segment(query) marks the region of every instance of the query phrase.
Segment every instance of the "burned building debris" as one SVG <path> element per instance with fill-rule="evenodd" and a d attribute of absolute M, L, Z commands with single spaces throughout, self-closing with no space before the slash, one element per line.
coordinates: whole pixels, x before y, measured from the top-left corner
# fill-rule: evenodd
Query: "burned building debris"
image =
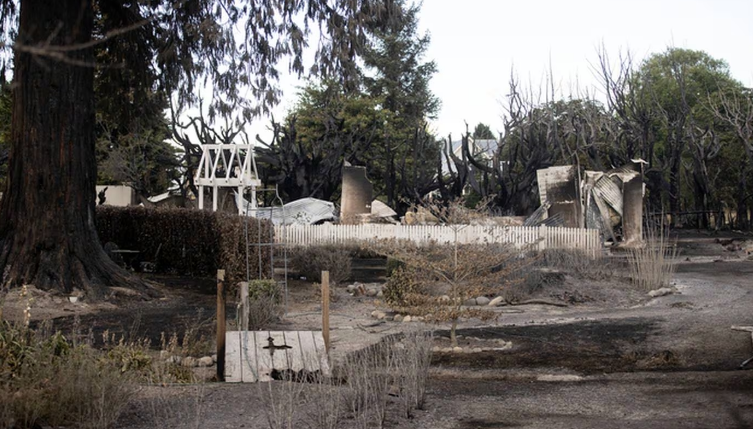
<path fill-rule="evenodd" d="M 543 206 L 547 201 L 549 205 L 546 218 L 562 217 L 562 222 L 561 226 L 575 228 L 584 226 L 581 220 L 581 208 L 577 175 L 577 169 L 572 166 L 560 166 L 537 170 L 537 178 L 539 186 L 540 197 Z"/>
<path fill-rule="evenodd" d="M 541 205 L 525 222 L 526 226 L 546 225 L 551 226 L 580 227 L 600 230 L 604 239 L 619 242 L 623 246 L 637 246 L 643 244 L 643 201 L 644 197 L 643 168 L 645 161 L 637 159 L 624 166 L 607 171 L 585 171 L 581 179 L 577 166 L 559 166 L 538 170 L 537 175 Z"/>
<path fill-rule="evenodd" d="M 371 214 L 371 205 L 373 198 L 373 187 L 366 174 L 366 168 L 364 167 L 345 165 L 342 172 L 341 221 L 345 221 L 352 224 L 359 216 Z"/>

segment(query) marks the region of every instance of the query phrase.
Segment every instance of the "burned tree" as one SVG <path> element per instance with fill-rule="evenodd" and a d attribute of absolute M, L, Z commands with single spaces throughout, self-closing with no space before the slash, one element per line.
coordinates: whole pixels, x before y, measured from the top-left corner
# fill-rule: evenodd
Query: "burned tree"
<path fill-rule="evenodd" d="M 743 148 L 745 155 L 740 157 L 736 163 L 738 170 L 738 177 L 736 193 L 736 209 L 737 227 L 742 229 L 750 227 L 749 209 L 753 204 L 753 193 L 750 189 L 751 179 L 753 175 L 753 91 L 749 89 L 742 89 L 727 95 L 723 92 L 718 93 L 717 97 L 709 98 L 710 111 L 719 122 L 730 128 Z"/>

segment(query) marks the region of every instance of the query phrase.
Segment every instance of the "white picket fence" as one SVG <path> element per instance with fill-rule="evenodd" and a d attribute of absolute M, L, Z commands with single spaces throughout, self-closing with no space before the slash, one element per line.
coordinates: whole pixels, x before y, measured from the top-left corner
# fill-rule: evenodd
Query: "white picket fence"
<path fill-rule="evenodd" d="M 304 245 L 375 241 L 381 239 L 397 239 L 410 240 L 420 244 L 429 242 L 446 243 L 454 242 L 456 233 L 458 242 L 463 244 L 480 243 L 509 243 L 521 247 L 529 245 L 539 250 L 550 249 L 576 249 L 594 252 L 602 250 L 602 242 L 598 230 L 592 229 L 552 227 L 496 227 L 472 225 L 455 227 L 449 226 L 369 224 L 355 225 L 325 225 L 310 225 L 276 226 L 275 231 L 276 242 L 286 242 L 290 245 Z"/>

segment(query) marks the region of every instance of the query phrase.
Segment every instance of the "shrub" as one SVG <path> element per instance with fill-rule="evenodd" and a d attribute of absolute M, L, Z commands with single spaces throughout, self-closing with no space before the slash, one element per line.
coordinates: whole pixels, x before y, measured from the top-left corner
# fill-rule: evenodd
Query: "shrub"
<path fill-rule="evenodd" d="M 132 373 L 122 371 L 120 359 L 112 360 L 86 345 L 72 345 L 60 334 L 43 337 L 31 330 L 14 326 L 6 322 L 0 322 L 0 428 L 21 428 L 69 426 L 83 428 L 106 428 L 113 424 L 133 396 L 135 389 Z"/>
<path fill-rule="evenodd" d="M 327 245 L 323 246 L 296 247 L 290 251 L 290 268 L 299 274 L 304 276 L 310 281 L 321 282 L 321 271 L 329 271 L 330 275 L 330 280 L 336 284 L 340 284 L 350 278 L 351 272 L 351 255 L 348 250 L 334 245 Z"/>
<path fill-rule="evenodd" d="M 391 277 L 395 272 L 398 268 L 404 267 L 405 265 L 404 263 L 397 259 L 391 258 L 387 258 L 386 271 L 386 275 L 387 277 Z"/>
<path fill-rule="evenodd" d="M 249 295 L 246 303 L 248 318 L 248 329 L 253 331 L 263 329 L 269 326 L 270 324 L 279 319 L 282 314 L 281 304 L 282 300 L 282 295 L 279 286 L 274 280 L 267 279 L 249 281 Z M 242 312 L 238 311 L 238 317 L 242 318 Z M 239 305 L 242 304 L 239 296 Z M 242 327 L 242 322 L 237 325 Z"/>
<path fill-rule="evenodd" d="M 113 242 L 122 249 L 138 250 L 142 259 L 154 262 L 159 272 L 175 272 L 180 274 L 200 276 L 213 276 L 218 269 L 225 269 L 228 281 L 238 281 L 246 278 L 246 226 L 250 245 L 248 261 L 252 273 L 259 273 L 259 252 L 261 252 L 261 271 L 263 275 L 270 275 L 270 246 L 256 246 L 255 243 L 272 241 L 274 236 L 271 224 L 267 220 L 260 223 L 255 219 L 246 223 L 247 219 L 234 214 L 177 208 L 158 208 L 98 206 L 96 220 L 99 238 L 102 243 Z"/>
<path fill-rule="evenodd" d="M 416 294 L 423 294 L 425 291 L 425 283 L 417 281 L 418 275 L 415 269 L 407 267 L 401 267 L 396 269 L 388 279 L 383 289 L 384 297 L 386 303 L 394 308 L 400 309 L 411 306 L 410 297 Z"/>
<path fill-rule="evenodd" d="M 433 243 L 419 244 L 395 240 L 381 240 L 370 244 L 375 252 L 401 261 L 410 270 L 404 270 L 403 274 L 413 283 L 423 285 L 419 288 L 411 287 L 410 283 L 395 287 L 390 291 L 391 299 L 400 301 L 400 311 L 417 316 L 425 316 L 434 321 L 451 321 L 450 335 L 452 345 L 457 346 L 456 332 L 458 321 L 472 317 L 486 320 L 496 317 L 493 311 L 484 308 L 468 307 L 463 305 L 466 300 L 480 296 L 498 295 L 512 284 L 520 281 L 519 274 L 525 272 L 532 264 L 538 260 L 537 256 L 521 257 L 522 251 L 509 245 L 499 244 L 461 244 L 457 242 L 447 245 Z M 438 286 L 445 286 L 445 297 L 430 292 L 437 292 Z M 462 230 L 462 225 L 457 225 L 456 231 Z M 409 287 L 416 293 L 406 292 Z"/>
<path fill-rule="evenodd" d="M 271 279 L 257 279 L 249 282 L 249 299 L 255 300 L 262 299 L 268 299 L 278 304 L 281 302 L 281 295 L 277 283 Z"/>
<path fill-rule="evenodd" d="M 356 259 L 379 259 L 383 258 L 383 256 L 374 252 L 368 247 L 357 241 L 346 241 L 346 242 L 337 243 L 337 247 L 346 251 L 350 254 L 351 258 Z"/>

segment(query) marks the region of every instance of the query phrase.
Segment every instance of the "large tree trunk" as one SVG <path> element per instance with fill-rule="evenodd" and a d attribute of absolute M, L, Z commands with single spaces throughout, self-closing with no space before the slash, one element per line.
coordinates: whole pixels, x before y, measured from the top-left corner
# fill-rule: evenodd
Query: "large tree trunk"
<path fill-rule="evenodd" d="M 12 147 L 6 192 L 0 207 L 0 271 L 3 285 L 32 284 L 39 288 L 69 293 L 76 287 L 94 296 L 101 295 L 111 285 L 144 285 L 108 259 L 98 240 L 95 227 L 95 192 L 96 170 L 94 138 L 93 49 L 81 49 L 66 53 L 68 59 L 63 61 L 46 55 L 33 55 L 17 50 L 15 56 L 12 123 L 11 128 Z M 22 0 L 21 4 L 18 43 L 28 46 L 41 46 L 48 42 L 53 46 L 71 46 L 91 41 L 93 17 L 91 0 Z"/>

